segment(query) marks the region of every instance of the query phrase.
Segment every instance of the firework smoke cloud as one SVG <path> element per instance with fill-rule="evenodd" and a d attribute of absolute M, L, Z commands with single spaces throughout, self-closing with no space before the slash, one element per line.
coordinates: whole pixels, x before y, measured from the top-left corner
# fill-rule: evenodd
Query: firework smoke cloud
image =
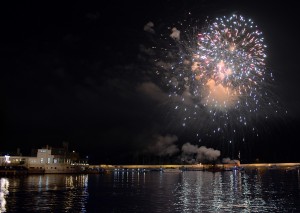
<path fill-rule="evenodd" d="M 149 152 L 158 156 L 171 156 L 179 152 L 179 150 L 176 144 L 174 144 L 178 139 L 179 138 L 175 135 L 165 135 L 167 136 L 157 135 L 159 136 L 155 136 L 154 140 L 152 142 L 148 147 L 148 152 Z"/>
<path fill-rule="evenodd" d="M 219 150 L 216 150 L 212 148 L 208 148 L 204 146 L 198 147 L 197 145 L 193 145 L 189 143 L 185 143 L 182 147 L 182 158 L 183 160 L 191 163 L 198 162 L 211 162 L 217 160 L 220 155 L 221 154 Z"/>
<path fill-rule="evenodd" d="M 154 27 L 154 23 L 150 21 L 150 22 L 147 23 L 144 27 L 144 31 L 151 33 L 153 33 L 154 35 L 155 32 L 153 28 Z"/>

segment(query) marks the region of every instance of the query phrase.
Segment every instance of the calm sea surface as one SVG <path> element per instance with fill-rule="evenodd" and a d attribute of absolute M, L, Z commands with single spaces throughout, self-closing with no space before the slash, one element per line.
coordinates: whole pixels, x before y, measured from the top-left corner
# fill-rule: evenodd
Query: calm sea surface
<path fill-rule="evenodd" d="M 113 172 L 109 174 L 101 175 L 92 174 L 86 175 L 31 175 L 23 177 L 0 177 L 0 212 L 281 212 L 300 212 L 300 170 L 289 171 L 281 170 L 247 170 L 243 172 L 217 172 L 189 171 L 178 173 L 149 172 L 145 173 L 121 172 Z"/>

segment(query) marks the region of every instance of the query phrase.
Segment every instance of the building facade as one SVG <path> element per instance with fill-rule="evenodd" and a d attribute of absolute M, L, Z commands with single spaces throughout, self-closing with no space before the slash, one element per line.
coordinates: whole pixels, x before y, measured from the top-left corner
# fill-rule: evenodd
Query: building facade
<path fill-rule="evenodd" d="M 53 148 L 46 146 L 47 147 L 35 150 L 35 156 L 11 156 L 7 154 L 3 156 L 0 156 L 0 166 L 23 166 L 27 168 L 29 173 L 79 173 L 84 171 L 88 169 L 88 164 L 87 159 L 80 159 L 79 154 L 74 151 L 70 152 L 64 147 L 62 148 Z"/>

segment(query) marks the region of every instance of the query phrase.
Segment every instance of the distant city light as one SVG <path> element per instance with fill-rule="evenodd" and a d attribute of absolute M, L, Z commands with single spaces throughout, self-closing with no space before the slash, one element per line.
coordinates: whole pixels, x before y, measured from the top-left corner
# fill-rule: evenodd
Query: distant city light
<path fill-rule="evenodd" d="M 5 163 L 11 163 L 10 159 L 9 161 L 10 157 L 9 155 L 8 155 L 3 156 L 5 157 Z"/>

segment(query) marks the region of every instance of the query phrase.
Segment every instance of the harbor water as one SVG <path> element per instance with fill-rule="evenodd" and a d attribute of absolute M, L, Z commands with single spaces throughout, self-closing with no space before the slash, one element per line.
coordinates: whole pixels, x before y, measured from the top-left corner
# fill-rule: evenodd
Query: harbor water
<path fill-rule="evenodd" d="M 66 175 L 62 174 L 30 175 L 15 177 L 0 177 L 0 213 L 5 212 L 127 212 L 251 212 L 300 212 L 300 170 L 286 170 L 282 169 L 274 170 L 263 169 L 265 170 L 251 169 L 253 170 L 216 172 L 200 171 L 190 171 L 166 173 L 158 171 L 143 172 L 131 171 L 113 171 L 107 174 L 90 174 Z"/>

